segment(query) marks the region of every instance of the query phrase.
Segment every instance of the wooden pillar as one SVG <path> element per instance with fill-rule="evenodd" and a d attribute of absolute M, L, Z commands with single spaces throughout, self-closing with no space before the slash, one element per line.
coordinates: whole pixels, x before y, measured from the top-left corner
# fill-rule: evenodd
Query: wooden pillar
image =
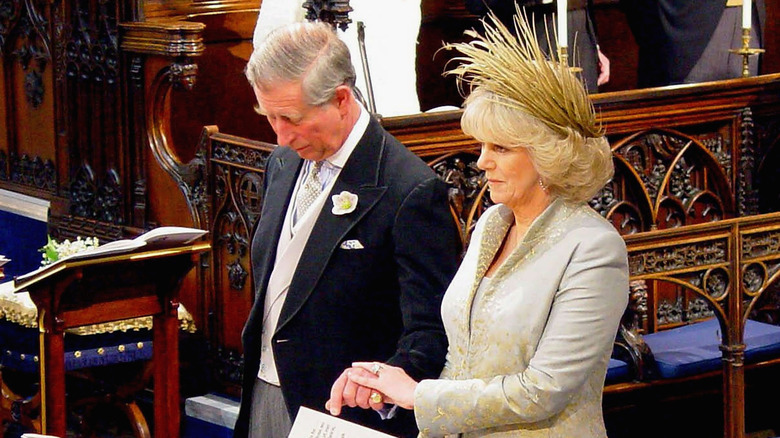
<path fill-rule="evenodd" d="M 155 316 L 153 322 L 153 350 L 154 372 L 154 437 L 161 437 L 178 438 L 180 433 L 179 378 L 178 333 L 178 322 L 175 306 L 171 311 L 167 311 L 163 314 Z"/>
<path fill-rule="evenodd" d="M 727 327 L 722 327 L 722 343 L 720 347 L 723 358 L 723 390 L 724 438 L 743 438 L 745 434 L 745 418 L 744 405 L 745 395 L 744 372 L 744 354 L 745 350 L 742 295 L 742 244 L 740 236 L 740 226 L 738 222 L 734 222 L 730 227 L 729 249 L 730 257 L 729 275 L 730 277 L 726 308 Z"/>
<path fill-rule="evenodd" d="M 724 433 L 724 438 L 743 438 L 745 435 L 745 419 L 744 404 L 745 396 L 744 373 L 744 356 L 745 344 L 741 344 L 733 346 L 720 345 L 723 355 L 723 399 Z"/>
<path fill-rule="evenodd" d="M 42 433 L 59 437 L 66 437 L 66 415 L 60 413 L 65 413 L 65 390 L 64 369 L 65 353 L 63 331 L 54 329 L 48 329 L 39 323 L 40 331 L 40 367 L 42 406 L 41 419 Z"/>

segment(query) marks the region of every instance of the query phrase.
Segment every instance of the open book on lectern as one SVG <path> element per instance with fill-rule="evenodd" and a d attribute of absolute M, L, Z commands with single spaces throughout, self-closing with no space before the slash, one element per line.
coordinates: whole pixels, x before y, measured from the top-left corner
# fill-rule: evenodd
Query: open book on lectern
<path fill-rule="evenodd" d="M 151 230 L 132 239 L 123 239 L 106 243 L 97 247 L 69 255 L 60 259 L 55 262 L 23 275 L 13 278 L 16 287 L 30 279 L 39 275 L 43 272 L 55 269 L 62 264 L 67 262 L 97 258 L 118 254 L 133 252 L 139 250 L 171 248 L 188 244 L 203 236 L 208 231 L 194 228 L 171 226 L 163 226 Z"/>

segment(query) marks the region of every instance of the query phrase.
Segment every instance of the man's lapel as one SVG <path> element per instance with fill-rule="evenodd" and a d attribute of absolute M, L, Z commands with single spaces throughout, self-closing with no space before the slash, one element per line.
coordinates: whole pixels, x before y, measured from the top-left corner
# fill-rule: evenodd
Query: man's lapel
<path fill-rule="evenodd" d="M 298 311 L 311 294 L 320 278 L 330 258 L 349 231 L 372 209 L 386 191 L 386 187 L 378 185 L 385 145 L 385 138 L 378 123 L 372 119 L 365 133 L 349 158 L 336 181 L 316 222 L 299 261 L 277 324 L 277 330 L 284 326 Z M 357 207 L 350 213 L 342 215 L 333 214 L 331 196 L 345 191 L 358 195 Z"/>

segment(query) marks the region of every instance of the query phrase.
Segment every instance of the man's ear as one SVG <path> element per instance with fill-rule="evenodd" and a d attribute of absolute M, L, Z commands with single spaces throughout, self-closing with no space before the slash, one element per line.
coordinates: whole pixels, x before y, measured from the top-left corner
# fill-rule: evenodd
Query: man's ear
<path fill-rule="evenodd" d="M 342 116 L 346 115 L 349 110 L 351 104 L 354 100 L 354 96 L 352 90 L 349 86 L 345 85 L 341 85 L 336 88 L 334 97 L 336 105 L 339 111 Z"/>

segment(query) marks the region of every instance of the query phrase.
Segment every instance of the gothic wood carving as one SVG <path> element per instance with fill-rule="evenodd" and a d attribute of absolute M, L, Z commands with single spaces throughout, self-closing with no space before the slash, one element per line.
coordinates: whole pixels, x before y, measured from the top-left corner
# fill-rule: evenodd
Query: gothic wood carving
<path fill-rule="evenodd" d="M 52 61 L 51 42 L 47 29 L 46 15 L 49 3 L 38 0 L 11 1 L 7 0 L 0 3 L 0 51 L 5 59 L 18 61 L 24 73 L 24 90 L 28 102 L 34 109 L 42 104 L 44 96 L 44 88 L 43 75 L 46 68 Z M 6 77 L 11 72 L 10 65 L 6 65 Z"/>
<path fill-rule="evenodd" d="M 196 157 L 188 163 L 182 163 L 172 144 L 166 122 L 169 116 L 166 102 L 172 87 L 191 89 L 194 85 L 198 67 L 191 59 L 200 55 L 204 49 L 201 34 L 205 26 L 199 23 L 176 22 L 174 23 L 121 23 L 123 35 L 121 46 L 123 51 L 175 59 L 175 61 L 159 70 L 149 86 L 146 105 L 146 121 L 147 139 L 157 163 L 176 181 L 185 198 L 196 227 L 202 227 L 200 210 L 206 208 L 204 169 L 204 160 L 202 155 L 196 151 Z M 131 64 L 134 72 L 140 68 L 140 61 L 134 60 Z"/>
<path fill-rule="evenodd" d="M 636 280 L 668 282 L 682 287 L 698 296 L 685 306 L 680 303 L 663 303 L 666 322 L 680 321 L 708 314 L 708 308 L 717 317 L 720 327 L 724 372 L 724 407 L 726 427 L 744 431 L 744 405 L 740 401 L 744 395 L 744 325 L 748 317 L 780 275 L 780 212 L 763 215 L 742 217 L 679 228 L 625 236 L 629 254 L 631 277 Z"/>

